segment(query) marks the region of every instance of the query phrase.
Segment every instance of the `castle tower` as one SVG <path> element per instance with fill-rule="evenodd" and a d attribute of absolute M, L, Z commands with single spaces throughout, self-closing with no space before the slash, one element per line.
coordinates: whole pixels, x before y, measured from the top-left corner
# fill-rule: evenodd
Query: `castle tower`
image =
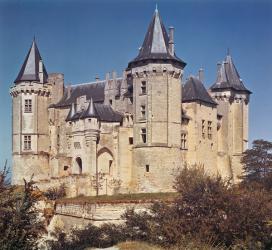
<path fill-rule="evenodd" d="M 171 35 L 170 40 L 160 17 L 158 10 L 156 9 L 146 35 L 142 46 L 137 57 L 128 64 L 127 73 L 128 79 L 132 79 L 133 85 L 133 117 L 134 125 L 133 130 L 134 142 L 133 155 L 132 186 L 135 192 L 149 192 L 168 191 L 172 190 L 173 182 L 173 170 L 181 165 L 181 157 L 180 153 L 181 139 L 181 80 L 183 73 L 183 69 L 186 64 L 176 56 L 174 51 L 173 28 L 171 28 Z"/>
<path fill-rule="evenodd" d="M 13 143 L 12 155 L 13 159 L 12 168 L 12 184 L 23 184 L 23 178 L 29 180 L 32 175 L 34 175 L 34 180 L 45 179 L 49 177 L 48 153 L 49 149 L 48 114 L 47 109 L 51 92 L 51 87 L 47 82 L 48 76 L 38 49 L 34 39 L 20 71 L 15 81 L 15 85 L 11 88 L 10 93 L 12 97 L 13 108 L 12 113 L 12 117 L 13 127 L 12 131 Z"/>
<path fill-rule="evenodd" d="M 245 87 L 233 62 L 232 57 L 228 54 L 222 64 L 218 64 L 218 69 L 216 82 L 210 88 L 211 95 L 218 104 L 218 111 L 222 116 L 222 125 L 219 131 L 218 138 L 218 166 L 223 176 L 231 177 L 233 181 L 237 181 L 242 172 L 242 166 L 240 162 L 243 152 L 247 149 L 248 139 L 248 111 L 249 99 L 251 92 Z"/>

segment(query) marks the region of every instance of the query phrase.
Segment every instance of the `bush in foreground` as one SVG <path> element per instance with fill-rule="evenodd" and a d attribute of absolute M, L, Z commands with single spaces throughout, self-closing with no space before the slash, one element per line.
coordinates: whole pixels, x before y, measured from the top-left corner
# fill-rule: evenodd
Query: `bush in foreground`
<path fill-rule="evenodd" d="M 37 241 L 44 231 L 44 224 L 40 221 L 38 212 L 34 204 L 40 199 L 40 193 L 34 186 L 34 184 L 31 180 L 30 182 L 24 181 L 23 191 L 11 185 L 7 180 L 8 171 L 5 166 L 4 171 L 0 171 L 0 230 L 1 234 L 0 241 L 0 248 L 4 250 L 10 250 L 37 249 L 38 245 Z"/>

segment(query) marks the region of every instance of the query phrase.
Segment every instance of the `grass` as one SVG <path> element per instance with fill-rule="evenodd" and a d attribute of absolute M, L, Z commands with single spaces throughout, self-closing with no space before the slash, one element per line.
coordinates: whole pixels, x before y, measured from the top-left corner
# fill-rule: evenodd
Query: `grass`
<path fill-rule="evenodd" d="M 80 196 L 72 198 L 65 198 L 57 200 L 57 203 L 74 203 L 78 204 L 85 203 L 91 203 L 89 204 L 96 203 L 134 203 L 151 202 L 157 200 L 169 201 L 170 203 L 176 196 L 177 198 L 177 193 L 173 192 L 169 192 L 167 193 L 147 193 L 125 194 L 121 194 L 109 196 L 108 195 L 94 196 Z"/>

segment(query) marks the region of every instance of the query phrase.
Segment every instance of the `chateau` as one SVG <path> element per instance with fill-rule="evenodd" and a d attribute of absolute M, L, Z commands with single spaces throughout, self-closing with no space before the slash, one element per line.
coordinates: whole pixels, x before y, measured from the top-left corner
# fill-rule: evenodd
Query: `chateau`
<path fill-rule="evenodd" d="M 13 134 L 13 184 L 22 184 L 23 178 L 30 179 L 31 175 L 43 189 L 64 183 L 70 196 L 100 194 L 152 192 L 163 192 L 172 191 L 175 171 L 185 164 L 202 164 L 208 173 L 212 175 L 219 174 L 236 182 L 242 170 L 240 161 L 243 151 L 247 148 L 248 136 L 248 108 L 250 92 L 244 85 L 229 53 L 218 67 L 215 81 L 208 90 L 203 86 L 203 70 L 201 69 L 196 76 L 191 76 L 185 81 L 181 81 L 186 63 L 176 55 L 174 48 L 174 28 L 170 27 L 167 33 L 157 9 L 154 14 L 141 47 L 136 58 L 129 62 L 121 78 L 114 72 L 106 74 L 105 80 L 97 79 L 93 82 L 64 86 L 64 75 L 60 73 L 47 73 L 37 46 L 34 40 L 20 71 L 10 91 L 13 104 Z"/>

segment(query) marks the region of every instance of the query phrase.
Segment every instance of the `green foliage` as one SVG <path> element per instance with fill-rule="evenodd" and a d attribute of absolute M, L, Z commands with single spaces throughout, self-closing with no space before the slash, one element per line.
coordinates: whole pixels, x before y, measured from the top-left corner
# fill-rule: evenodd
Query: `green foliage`
<path fill-rule="evenodd" d="M 86 228 L 82 229 L 76 229 L 72 230 L 68 235 L 60 231 L 55 233 L 57 234 L 55 236 L 57 240 L 55 241 L 48 241 L 47 245 L 49 249 L 54 250 L 63 250 L 61 249 L 70 250 L 75 250 L 73 249 L 82 250 L 88 247 L 95 247 L 102 248 L 109 247 L 116 244 L 121 241 L 125 240 L 123 228 L 124 227 L 111 224 L 105 224 L 100 227 L 97 227 L 91 224 L 89 224 Z"/>
<path fill-rule="evenodd" d="M 272 197 L 270 193 L 261 189 L 252 190 L 242 186 L 232 186 L 227 182 L 218 177 L 213 178 L 206 175 L 203 168 L 199 167 L 195 167 L 189 168 L 185 167 L 176 178 L 175 185 L 179 195 L 172 204 L 161 202 L 153 204 L 150 214 L 145 212 L 139 213 L 129 210 L 124 216 L 128 230 L 131 233 L 130 238 L 138 240 L 146 240 L 156 244 L 168 247 L 174 245 L 178 245 L 189 239 L 193 242 L 197 239 L 199 241 L 209 239 L 209 242 L 214 246 L 222 245 L 226 247 L 234 246 L 243 243 L 247 249 L 263 249 L 271 243 L 272 228 L 268 226 L 268 222 L 272 217 Z"/>
<path fill-rule="evenodd" d="M 242 178 L 245 184 L 249 184 L 256 183 L 261 185 L 267 189 L 272 190 L 272 142 L 267 141 L 263 140 L 254 140 L 253 143 L 252 149 L 249 149 L 244 152 L 242 160 L 244 171 Z"/>
<path fill-rule="evenodd" d="M 63 198 L 66 196 L 65 185 L 63 184 L 58 187 L 54 187 L 50 188 L 46 191 L 45 190 L 44 195 L 47 199 L 51 200 L 55 200 Z"/>
<path fill-rule="evenodd" d="M 0 241 L 0 248 L 4 250 L 10 250 L 37 249 L 37 240 L 40 236 L 44 229 L 42 222 L 38 218 L 38 213 L 34 205 L 38 201 L 40 194 L 34 186 L 32 181 L 28 182 L 24 181 L 24 188 L 23 192 L 18 192 L 15 187 L 12 186 L 6 181 L 7 171 L 5 167 L 4 169 L 0 174 L 0 230 L 1 234 Z"/>

